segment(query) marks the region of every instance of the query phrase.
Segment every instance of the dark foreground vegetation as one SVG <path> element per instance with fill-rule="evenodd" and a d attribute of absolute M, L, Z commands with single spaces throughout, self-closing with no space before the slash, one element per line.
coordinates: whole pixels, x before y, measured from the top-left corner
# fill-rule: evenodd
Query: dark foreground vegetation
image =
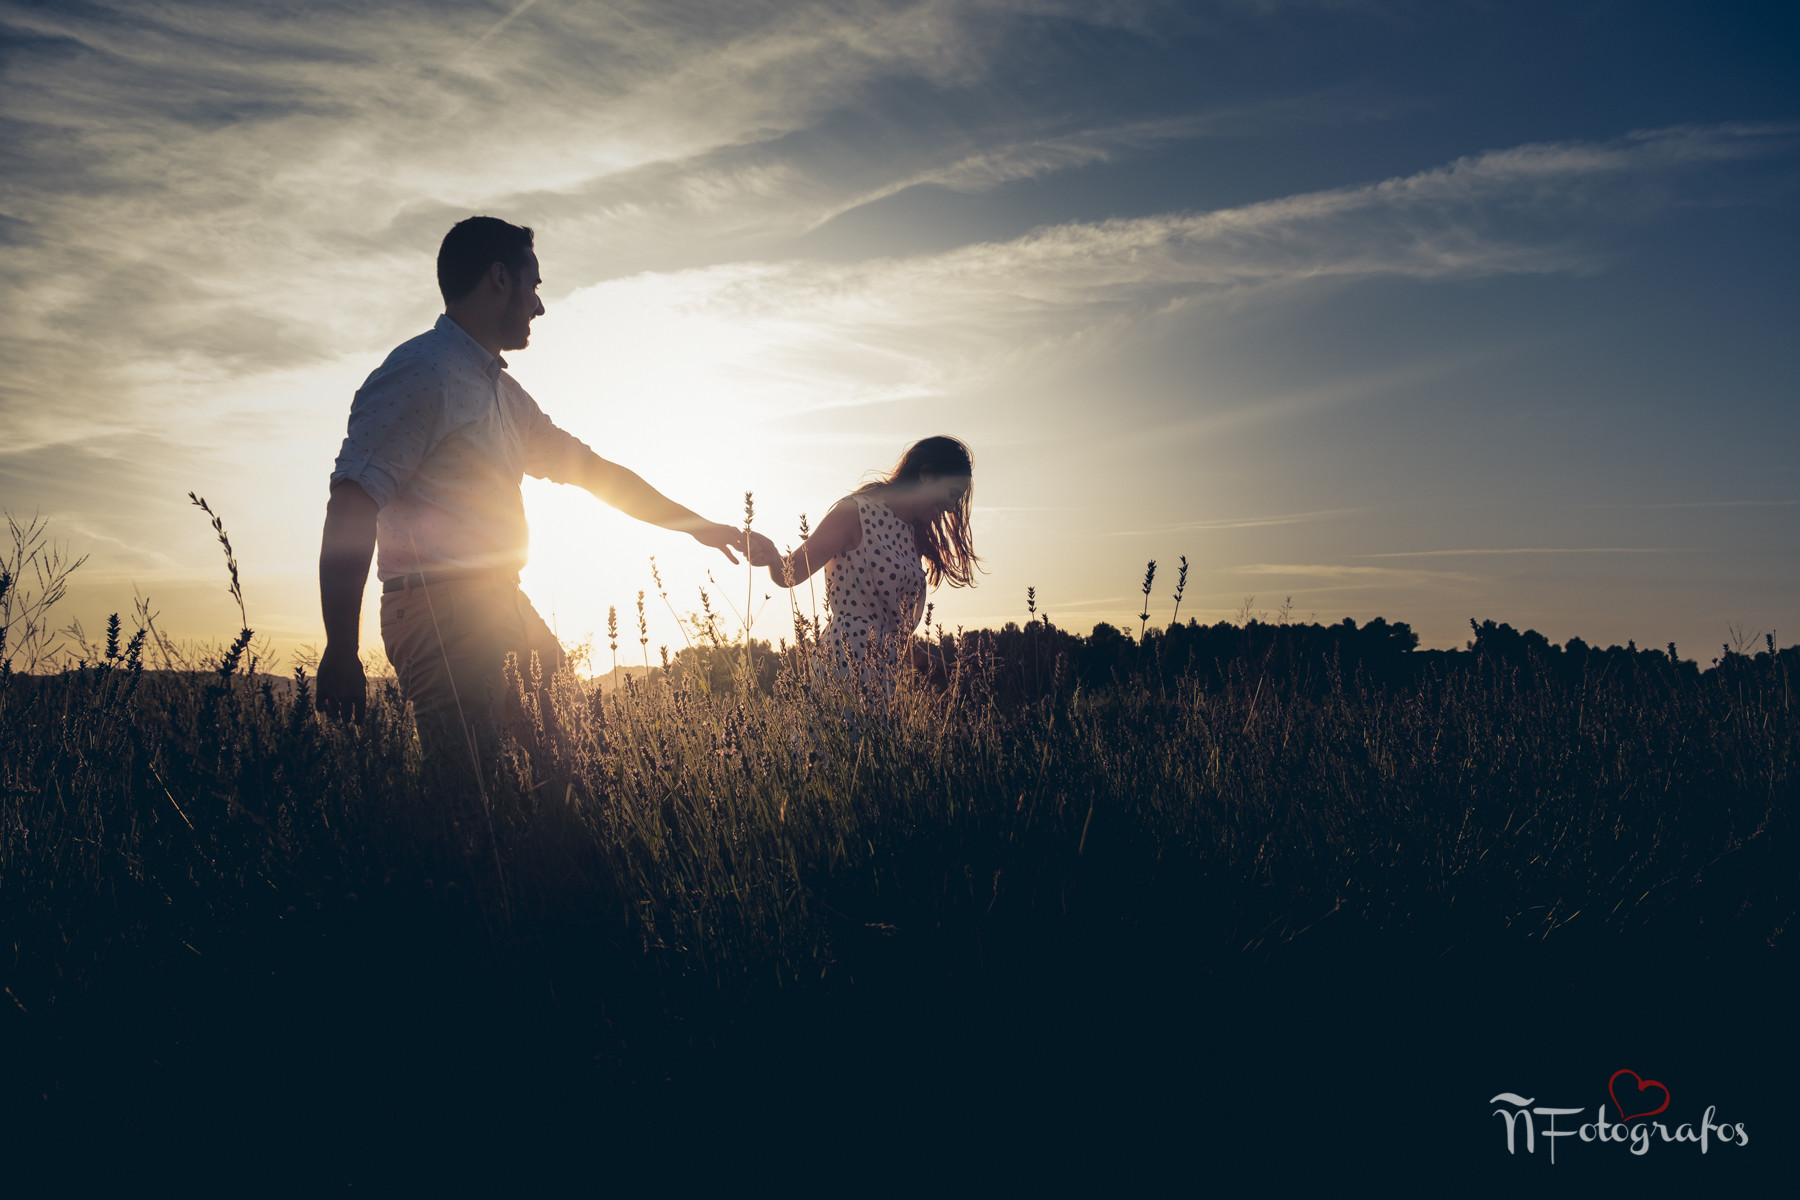
<path fill-rule="evenodd" d="M 1619 1066 L 1666 1081 L 1679 1108 L 1713 1103 L 1767 1135 L 1734 1159 L 1715 1149 L 1700 1174 L 1722 1179 L 1787 1160 L 1792 1111 L 1765 1065 L 1784 1052 L 1800 880 L 1794 826 L 1800 648 L 1726 654 L 1708 671 L 1658 652 L 1557 647 L 1483 625 L 1467 652 L 1421 654 L 1403 625 L 1245 625 L 1074 637 L 1039 623 L 934 643 L 944 685 L 905 684 L 891 710 L 861 704 L 783 660 L 762 671 L 676 671 L 606 693 L 560 678 L 473 788 L 424 762 L 393 685 L 380 683 L 360 727 L 316 718 L 305 681 L 248 676 L 242 649 L 200 669 L 145 669 L 156 638 L 114 630 L 83 667 L 0 681 L 0 978 L 10 1156 L 38 1150 L 59 1174 L 113 1166 L 243 1193 L 355 1183 L 408 1191 L 425 1178 L 572 1174 L 590 1191 L 630 1178 L 685 1192 L 710 1175 L 757 1188 L 864 1192 L 903 1177 L 956 1192 L 1044 1179 L 1105 1192 L 1142 1173 L 1207 1184 L 1278 1175 L 1411 1174 L 1541 1189 L 1547 1162 L 1506 1153 L 1488 1097 L 1503 1090 L 1585 1104 Z M 1557 1179 L 1615 1180 L 1695 1170 L 1694 1155 L 1580 1157 L 1561 1147 Z"/>

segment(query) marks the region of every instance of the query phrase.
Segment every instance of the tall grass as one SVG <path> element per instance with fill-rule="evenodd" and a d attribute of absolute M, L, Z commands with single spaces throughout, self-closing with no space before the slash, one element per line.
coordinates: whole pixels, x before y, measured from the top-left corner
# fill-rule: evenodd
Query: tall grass
<path fill-rule="evenodd" d="M 0 981 L 29 1020 L 183 963 L 249 961 L 294 931 L 386 929 L 401 941 L 427 936 L 474 963 L 502 947 L 536 946 L 549 977 L 604 961 L 613 1012 L 625 987 L 669 1019 L 690 1020 L 696 998 L 849 987 L 903 953 L 913 972 L 1006 972 L 1047 958 L 1178 962 L 1201 972 L 1241 970 L 1315 948 L 1405 947 L 1434 960 L 1567 944 L 1588 950 L 1649 943 L 1789 958 L 1796 900 L 1792 822 L 1800 732 L 1791 697 L 1800 648 L 1727 654 L 1708 672 L 1658 652 L 1560 647 L 1490 624 L 1459 654 L 1420 653 L 1405 626 L 1216 625 L 1072 636 L 1047 621 L 928 640 L 936 681 L 909 674 L 889 705 L 808 670 L 801 651 L 709 638 L 667 662 L 611 689 L 514 662 L 506 674 L 522 714 L 473 790 L 422 763 L 408 712 L 391 681 L 376 681 L 365 722 L 340 724 L 315 715 L 305 673 L 280 681 L 245 669 L 242 642 L 199 660 L 173 657 L 144 608 L 133 631 L 115 619 L 105 643 L 57 674 L 0 676 L 0 912 L 11 946 Z"/>
<path fill-rule="evenodd" d="M 1154 661 L 1092 687 L 1097 642 L 1034 627 L 1013 637 L 973 634 L 936 646 L 949 672 L 942 691 L 910 678 L 886 709 L 769 651 L 684 651 L 684 664 L 605 692 L 565 674 L 537 691 L 514 665 L 524 718 L 487 768 L 486 802 L 422 771 L 408 715 L 391 682 L 378 683 L 367 722 L 327 723 L 313 713 L 306 679 L 247 678 L 228 649 L 209 669 L 144 671 L 145 629 L 95 661 L 50 677 L 13 677 L 0 692 L 0 888 L 28 975 L 96 960 L 118 938 L 204 944 L 258 914 L 427 878 L 468 889 L 493 932 L 572 911 L 615 922 L 650 957 L 711 977 L 821 978 L 838 966 L 845 930 L 1062 925 L 1074 905 L 1134 922 L 1169 920 L 1210 954 L 1262 953 L 1333 921 L 1457 942 L 1498 931 L 1529 941 L 1579 927 L 1616 933 L 1721 904 L 1732 936 L 1778 942 L 1795 903 L 1755 868 L 1791 813 L 1796 726 L 1789 701 L 1794 652 L 1734 658 L 1706 675 L 1596 667 L 1566 679 L 1543 662 L 1474 654 L 1397 687 L 1345 678 L 1333 659 L 1318 660 L 1319 678 L 1267 668 L 1275 653 L 1318 627 L 1234 631 L 1268 643 L 1261 654 L 1158 675 Z M 1044 669 L 1026 674 L 1033 636 L 1059 646 Z M 1147 644 L 1165 655 L 1178 630 Z"/>

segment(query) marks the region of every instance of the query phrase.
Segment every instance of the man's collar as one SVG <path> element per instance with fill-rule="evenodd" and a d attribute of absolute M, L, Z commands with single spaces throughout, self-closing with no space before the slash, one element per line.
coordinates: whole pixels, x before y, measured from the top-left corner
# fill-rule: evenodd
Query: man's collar
<path fill-rule="evenodd" d="M 446 313 L 439 316 L 434 326 L 436 331 L 450 335 L 473 359 L 484 372 L 494 376 L 508 365 L 503 357 L 491 354 Z"/>

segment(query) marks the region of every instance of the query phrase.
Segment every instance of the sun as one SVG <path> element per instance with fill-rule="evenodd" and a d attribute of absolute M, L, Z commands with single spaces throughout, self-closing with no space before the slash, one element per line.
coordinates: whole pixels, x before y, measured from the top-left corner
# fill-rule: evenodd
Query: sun
<path fill-rule="evenodd" d="M 659 491 L 710 520 L 741 525 L 747 491 L 756 494 L 757 528 L 785 546 L 799 543 L 798 514 L 811 511 L 815 519 L 865 471 L 889 459 L 899 440 L 845 426 L 866 404 L 891 402 L 911 386 L 895 379 L 896 358 L 859 342 L 826 310 L 782 309 L 758 300 L 758 267 L 638 275 L 600 283 L 551 302 L 534 325 L 531 348 L 511 356 L 510 369 L 552 419 L 607 459 L 637 472 Z M 616 612 L 619 663 L 656 664 L 663 646 L 676 653 L 693 635 L 681 619 L 700 609 L 702 588 L 729 636 L 746 631 L 772 640 L 792 631 L 791 614 L 764 571 L 753 573 L 686 537 L 628 519 L 577 488 L 527 480 L 524 491 L 533 544 L 521 584 L 565 643 L 594 638 L 590 667 L 610 671 L 614 650 L 606 633 L 609 607 Z M 658 587 L 649 562 L 654 555 L 663 584 Z M 638 592 L 644 592 L 643 627 L 637 614 Z"/>
<path fill-rule="evenodd" d="M 728 318 L 686 308 L 681 290 L 661 276 L 586 289 L 561 302 L 535 324 L 532 348 L 514 356 L 513 372 L 554 420 L 606 458 L 636 471 L 658 490 L 713 521 L 737 523 L 769 440 L 759 421 L 766 407 L 741 370 L 754 351 L 753 334 Z M 609 607 L 616 615 L 618 664 L 655 665 L 664 647 L 673 655 L 692 637 L 681 618 L 700 609 L 702 587 L 716 609 L 728 591 L 741 611 L 752 584 L 747 571 L 687 537 L 627 518 L 578 488 L 527 478 L 523 487 L 532 551 L 521 581 L 528 596 L 565 644 L 591 641 L 587 666 L 592 673 L 610 671 L 616 654 L 607 635 Z"/>

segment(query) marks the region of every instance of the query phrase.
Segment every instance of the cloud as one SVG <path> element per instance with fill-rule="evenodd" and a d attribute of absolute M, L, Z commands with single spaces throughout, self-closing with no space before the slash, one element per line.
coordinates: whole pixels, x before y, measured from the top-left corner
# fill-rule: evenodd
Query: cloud
<path fill-rule="evenodd" d="M 1363 509 L 1334 509 L 1309 512 L 1192 521 L 1156 526 L 1144 529 L 1116 531 L 1115 536 L 1136 536 L 1159 535 L 1176 532 L 1260 528 L 1304 524 L 1347 517 L 1367 511 Z"/>
<path fill-rule="evenodd" d="M 1598 258 L 1565 234 L 1548 237 L 1531 220 L 1508 222 L 1510 216 L 1548 216 L 1565 232 L 1576 209 L 1594 205 L 1611 184 L 1703 163 L 1792 150 L 1796 138 L 1787 127 L 1722 126 L 1704 130 L 1684 128 L 1630 136 L 1612 143 L 1528 146 L 1462 159 L 1448 166 L 1371 185 L 1327 190 L 1205 213 L 1181 213 L 1044 227 L 1016 240 L 967 246 L 942 254 L 848 265 L 828 264 L 739 269 L 717 289 L 718 302 L 750 310 L 774 287 L 819 315 L 839 315 L 855 304 L 885 311 L 873 283 L 909 297 L 932 290 L 946 322 L 961 320 L 964 306 L 1003 304 L 1002 312 L 1105 307 L 1112 301 L 1164 303 L 1183 295 L 1372 276 L 1401 276 L 1426 280 L 1562 271 L 1594 266 Z"/>
<path fill-rule="evenodd" d="M 289 6 L 213 3 L 0 8 L 7 44 L 0 86 L 5 175 L 0 198 L 10 262 L 0 304 L 16 352 L 40 361 L 80 352 L 94 368 L 86 405 L 115 420 L 139 362 L 191 356 L 244 372 L 313 362 L 338 350 L 392 343 L 433 309 L 429 256 L 449 217 L 489 208 L 546 209 L 546 240 L 567 253 L 559 290 L 592 280 L 609 243 L 703 241 L 706 213 L 730 236 L 745 199 L 766 215 L 801 200 L 796 229 L 831 195 L 804 202 L 812 181 L 779 158 L 738 153 L 806 127 L 876 83 L 901 76 L 949 89 L 979 79 L 1017 21 L 1062 10 L 1047 4 L 935 3 L 842 3 L 444 5 L 392 4 L 303 12 Z"/>
<path fill-rule="evenodd" d="M 506 15 L 492 25 L 458 55 L 455 61 L 460 62 L 481 49 L 490 41 L 501 33 L 517 19 L 536 4 L 538 0 L 520 0 Z"/>
<path fill-rule="evenodd" d="M 1627 509 L 1639 511 L 1726 508 L 1746 508 L 1789 507 L 1800 505 L 1800 499 L 1781 499 L 1771 500 L 1738 499 L 1726 500 L 1633 504 L 1588 505 L 1583 507 L 1618 509 Z"/>
<path fill-rule="evenodd" d="M 972 89 L 1033 57 L 1042 70 L 1051 26 L 1106 25 L 1154 38 L 1207 25 L 1183 5 L 954 0 L 728 4 L 394 3 L 317 11 L 223 1 L 174 5 L 4 6 L 0 106 L 5 171 L 0 206 L 10 266 L 0 292 L 7 361 L 27 364 L 0 393 L 0 419 L 44 441 L 44 398 L 57 396 L 55 424 L 79 417 L 110 433 L 156 425 L 167 415 L 143 407 L 144 383 L 180 376 L 209 387 L 382 348 L 417 330 L 435 310 L 429 256 L 448 221 L 477 209 L 533 214 L 554 300 L 601 276 L 744 256 L 875 197 L 924 182 L 974 191 L 1187 140 L 1318 118 L 1318 98 L 1277 99 L 1205 113 L 1080 124 L 1038 113 L 982 115 L 916 106 L 906 139 L 827 135 L 834 118 L 876 110 L 879 90 L 903 83 L 939 95 Z M 1519 148 L 1398 181 L 1211 213 L 1059 227 L 944 255 L 860 265 L 861 275 L 758 268 L 720 277 L 721 297 L 837 300 L 833 329 L 858 322 L 844 304 L 857 291 L 869 319 L 906 318 L 932 288 L 945 289 L 940 332 L 976 309 L 1003 339 L 1056 311 L 1087 314 L 1051 336 L 1079 340 L 1110 316 L 1129 325 L 1147 306 L 1183 304 L 1197 292 L 1385 272 L 1432 278 L 1578 266 L 1585 253 L 1541 236 L 1497 237 L 1451 212 L 1506 192 L 1569 193 L 1568 180 L 1744 153 L 1762 134 L 1748 128 L 1662 132 L 1600 145 Z"/>
<path fill-rule="evenodd" d="M 1401 558 L 1541 555 L 1585 555 L 1606 554 L 1651 555 L 1689 553 L 1694 551 L 1684 548 L 1653 547 L 1520 547 L 1514 548 L 1454 549 L 1363 554 L 1359 558 Z"/>
<path fill-rule="evenodd" d="M 1327 591 L 1367 588 L 1416 588 L 1435 583 L 1475 583 L 1483 581 L 1484 577 L 1461 572 L 1393 568 L 1336 564 L 1299 564 L 1257 563 L 1217 568 L 1222 574 L 1263 575 L 1322 580 L 1331 585 L 1321 589 Z"/>
<path fill-rule="evenodd" d="M 961 192 L 986 192 L 1008 183 L 1037 178 L 1067 170 L 1115 162 L 1176 143 L 1212 138 L 1242 137 L 1298 125 L 1340 124 L 1373 118 L 1383 111 L 1377 106 L 1339 96 L 1309 95 L 1225 107 L 1212 111 L 1075 128 L 1000 141 L 960 156 L 944 157 L 939 146 L 937 158 L 908 173 L 898 173 L 871 190 L 856 195 L 815 219 L 809 232 L 849 212 L 921 185 L 933 185 Z"/>
<path fill-rule="evenodd" d="M 1635 203 L 1644 183 L 1729 159 L 1789 152 L 1796 140 L 1788 127 L 1718 126 L 1637 133 L 1608 142 L 1523 146 L 1460 159 L 1443 167 L 1373 184 L 1302 194 L 1228 209 L 1048 226 L 1014 239 L 968 245 L 941 253 L 850 262 L 748 261 L 613 280 L 572 301 L 597 327 L 616 328 L 655 314 L 659 329 L 691 331 L 650 352 L 667 359 L 676 344 L 692 348 L 681 372 L 733 339 L 740 349 L 717 359 L 714 391 L 727 386 L 764 420 L 1027 389 L 1031 385 L 1180 327 L 1200 305 L 1234 305 L 1383 277 L 1427 282 L 1599 270 L 1613 201 Z M 1304 414 L 1469 368 L 1467 356 L 1409 362 L 1363 378 L 1340 379 L 1252 408 L 1196 411 L 1175 432 L 1214 432 L 1247 422 Z M 813 422 L 815 437 L 838 438 L 839 430 Z M 1144 436 L 1171 436 L 1166 421 Z"/>
<path fill-rule="evenodd" d="M 0 451 L 0 479 L 7 483 L 6 509 L 15 517 L 28 517 L 37 512 L 57 514 L 54 532 L 59 539 L 71 538 L 84 548 L 104 548 L 105 573 L 123 572 L 133 578 L 157 578 L 180 572 L 179 566 L 158 543 L 186 483 L 168 466 L 178 459 L 177 447 L 159 439 L 101 437 Z M 84 579 L 102 572 L 98 565 L 83 572 Z M 27 506 L 16 505 L 12 497 L 28 498 Z"/>
<path fill-rule="evenodd" d="M 1125 593 L 1121 593 L 1114 595 L 1086 598 L 1060 602 L 1055 606 L 1057 614 L 1088 612 L 1099 610 L 1116 610 L 1124 606 L 1136 603 L 1140 597 Z M 1040 605 L 1040 611 L 1048 615 L 1050 607 L 1047 602 Z"/>

